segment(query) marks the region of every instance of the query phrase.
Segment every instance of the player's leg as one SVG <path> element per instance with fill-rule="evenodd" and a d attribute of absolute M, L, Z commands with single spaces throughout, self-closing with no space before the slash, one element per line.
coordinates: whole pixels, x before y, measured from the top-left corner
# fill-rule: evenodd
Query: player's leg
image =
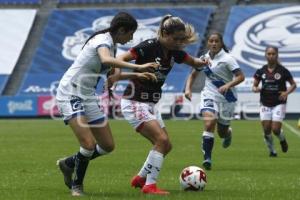
<path fill-rule="evenodd" d="M 87 114 L 88 120 L 89 125 L 93 135 L 97 143 L 95 150 L 91 158 L 91 160 L 96 158 L 99 156 L 107 154 L 113 151 L 115 146 L 113 138 L 111 131 L 106 114 L 104 113 L 103 109 L 100 109 L 98 100 L 96 99 L 89 99 L 85 104 L 85 109 Z"/>
<path fill-rule="evenodd" d="M 202 94 L 201 93 L 200 111 L 202 115 L 204 123 L 204 130 L 202 134 L 202 151 L 204 155 L 204 159 L 202 164 L 205 169 L 209 170 L 211 169 L 212 161 L 212 153 L 214 142 L 214 135 L 215 127 L 217 120 L 218 107 L 214 101 L 213 99 L 208 99 Z"/>
<path fill-rule="evenodd" d="M 79 196 L 83 195 L 83 182 L 85 175 L 89 162 L 90 159 L 93 154 L 95 145 L 95 140 L 91 131 L 88 125 L 88 124 L 87 120 L 85 116 L 79 116 L 70 120 L 69 119 L 69 124 L 78 140 L 80 144 L 80 151 L 74 156 L 71 158 L 75 161 L 74 168 L 74 177 L 72 182 L 72 186 L 71 193 L 72 191 L 72 196 Z M 72 159 L 66 159 L 66 164 Z"/>
<path fill-rule="evenodd" d="M 288 144 L 282 129 L 282 122 L 285 116 L 286 106 L 285 104 L 279 104 L 281 105 L 277 105 L 273 110 L 272 115 L 272 131 L 277 138 L 279 139 L 282 151 L 283 152 L 287 152 L 288 150 Z"/>
<path fill-rule="evenodd" d="M 171 145 L 168 136 L 164 130 L 164 124 L 158 111 L 154 109 L 153 105 L 145 103 L 123 99 L 121 101 L 121 107 L 122 113 L 127 121 L 139 132 L 153 144 L 154 148 L 150 151 L 144 164 L 136 177 L 135 175 L 131 181 L 131 185 L 134 187 L 144 188 L 145 184 L 148 185 L 152 185 L 148 191 L 148 189 L 142 190 L 146 193 L 163 194 L 167 194 L 167 192 L 158 189 L 155 184 L 161 167 L 165 156 L 171 149 Z"/>
<path fill-rule="evenodd" d="M 212 161 L 212 152 L 214 144 L 214 133 L 217 120 L 216 118 L 216 114 L 210 111 L 204 111 L 203 110 L 202 115 L 204 122 L 204 130 L 202 136 L 202 151 L 204 155 L 204 159 L 202 164 L 203 166 L 206 170 L 210 170 L 211 169 Z"/>
<path fill-rule="evenodd" d="M 92 159 L 94 159 L 98 157 L 99 156 L 105 155 L 113 151 L 115 147 L 114 141 L 113 138 L 109 124 L 108 125 L 108 121 L 105 125 L 98 127 L 92 127 L 91 129 L 94 136 L 96 140 L 97 144 L 94 152 L 91 158 Z"/>
<path fill-rule="evenodd" d="M 219 135 L 223 140 L 222 144 L 223 148 L 227 148 L 231 145 L 232 139 L 232 129 L 228 123 L 224 124 L 219 122 L 217 124 L 217 131 Z"/>
<path fill-rule="evenodd" d="M 236 103 L 227 102 L 225 103 L 220 103 L 218 104 L 219 108 L 219 115 L 218 122 L 217 131 L 219 135 L 223 140 L 222 144 L 223 148 L 227 148 L 231 145 L 232 137 L 232 128 L 230 127 L 230 123 L 234 116 L 235 104 Z"/>
<path fill-rule="evenodd" d="M 142 177 L 146 175 L 146 180 L 145 184 L 141 190 L 145 193 L 164 194 L 168 194 L 168 192 L 161 190 L 157 188 L 156 184 L 160 170 L 161 170 L 164 159 L 164 157 L 168 154 L 172 147 L 167 133 L 165 129 L 162 129 L 160 125 L 157 120 L 151 120 L 143 123 L 139 129 L 140 134 L 150 141 L 153 145 L 152 149 L 149 153 L 145 162 L 142 168 L 139 173 Z"/>
<path fill-rule="evenodd" d="M 276 157 L 277 155 L 276 151 L 274 147 L 273 140 L 271 132 L 272 126 L 272 109 L 271 107 L 267 107 L 262 105 L 260 108 L 260 117 L 263 130 L 263 132 L 264 140 L 266 144 L 269 151 L 269 156 L 272 157 Z"/>
<path fill-rule="evenodd" d="M 64 180 L 69 189 L 73 188 L 71 193 L 75 196 L 82 195 L 83 192 L 82 185 L 86 169 L 88 165 L 88 161 L 92 154 L 94 149 L 95 143 L 92 133 L 88 126 L 83 103 L 81 98 L 74 96 L 70 96 L 69 100 L 63 101 L 58 101 L 57 104 L 60 111 L 64 118 L 65 123 L 69 124 L 78 140 L 80 144 L 80 151 L 74 155 L 67 158 L 62 159 L 58 160 L 58 164 L 64 176 Z M 72 177 L 74 170 L 75 172 L 74 180 L 72 180 Z"/>

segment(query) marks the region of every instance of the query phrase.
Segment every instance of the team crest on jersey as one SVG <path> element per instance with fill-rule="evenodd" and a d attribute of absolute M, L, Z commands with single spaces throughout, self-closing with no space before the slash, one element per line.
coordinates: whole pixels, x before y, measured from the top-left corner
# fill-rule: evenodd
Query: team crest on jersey
<path fill-rule="evenodd" d="M 79 30 L 74 33 L 74 35 L 69 36 L 65 37 L 63 44 L 63 48 L 62 53 L 63 57 L 69 60 L 74 60 L 77 56 L 81 49 L 83 45 L 90 35 L 95 32 L 109 27 L 111 21 L 114 16 L 104 16 L 94 20 L 91 27 L 87 27 Z M 162 17 L 153 17 L 155 18 L 142 19 L 138 19 L 138 28 L 134 34 L 134 39 L 124 45 L 119 45 L 117 52 L 119 54 L 126 51 L 131 47 L 136 45 L 145 40 L 156 37 L 157 32 L 159 25 L 159 23 Z"/>
<path fill-rule="evenodd" d="M 239 25 L 234 33 L 234 45 L 232 48 L 232 53 L 237 60 L 250 67 L 257 69 L 266 63 L 265 57 L 264 55 L 266 46 L 273 46 L 278 47 L 281 60 L 284 66 L 288 66 L 290 71 L 299 72 L 300 70 L 300 45 L 299 41 L 300 35 L 300 6 L 287 7 L 276 8 L 261 13 L 249 18 Z"/>
<path fill-rule="evenodd" d="M 264 74 L 266 73 L 262 74 L 262 79 L 265 79 L 266 78 L 266 74 Z"/>
<path fill-rule="evenodd" d="M 278 80 L 281 78 L 281 75 L 278 73 L 275 73 L 274 77 L 277 81 Z"/>

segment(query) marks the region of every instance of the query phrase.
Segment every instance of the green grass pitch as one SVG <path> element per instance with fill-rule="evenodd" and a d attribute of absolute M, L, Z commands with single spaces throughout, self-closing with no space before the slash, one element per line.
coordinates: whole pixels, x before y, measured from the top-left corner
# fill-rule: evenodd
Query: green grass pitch
<path fill-rule="evenodd" d="M 245 199 L 300 199 L 300 138 L 288 129 L 284 129 L 289 145 L 289 151 L 285 154 L 280 151 L 278 139 L 274 138 L 275 145 L 278 152 L 278 158 L 269 158 L 267 150 L 264 144 L 259 121 L 233 121 L 233 142 L 231 147 L 227 149 L 222 149 L 220 137 L 216 137 L 213 155 L 213 170 L 207 172 L 208 184 L 203 192 L 185 192 L 180 190 L 178 178 L 181 170 L 185 167 L 191 165 L 201 165 L 202 159 L 200 148 L 203 122 L 199 120 L 185 121 L 165 121 L 173 146 L 173 150 L 166 158 L 161 171 L 158 184 L 162 188 L 167 189 L 172 193 L 168 196 L 145 196 L 137 189 L 130 188 L 130 178 L 137 173 L 144 161 L 151 146 L 146 140 L 133 131 L 126 121 L 117 121 L 111 120 L 110 124 L 115 139 L 116 149 L 111 155 L 101 157 L 90 162 L 89 168 L 85 180 L 85 191 L 87 195 L 81 199 L 106 199 L 111 200 L 146 199 L 195 200 L 218 199 L 222 200 Z M 72 154 L 78 150 L 78 144 L 69 127 L 65 126 L 61 121 L 47 120 L 0 120 L 0 199 L 7 200 L 17 200 L 73 199 L 63 183 L 63 178 L 56 165 L 56 159 Z M 296 129 L 297 121 L 285 121 Z"/>

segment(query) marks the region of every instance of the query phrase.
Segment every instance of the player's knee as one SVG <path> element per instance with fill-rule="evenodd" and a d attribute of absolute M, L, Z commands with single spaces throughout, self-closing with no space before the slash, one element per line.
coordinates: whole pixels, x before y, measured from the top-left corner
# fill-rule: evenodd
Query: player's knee
<path fill-rule="evenodd" d="M 86 139 L 81 139 L 80 144 L 83 148 L 90 150 L 93 150 L 95 146 L 95 142 L 92 140 L 87 139 L 85 138 Z"/>
<path fill-rule="evenodd" d="M 164 135 L 162 136 L 161 136 L 158 138 L 156 144 L 157 142 L 157 145 L 163 148 L 165 153 L 167 153 L 171 150 L 172 146 L 170 141 L 168 137 Z"/>
<path fill-rule="evenodd" d="M 264 129 L 263 130 L 265 135 L 267 135 L 271 134 L 271 128 L 264 127 Z"/>
<path fill-rule="evenodd" d="M 108 153 L 112 152 L 115 148 L 115 145 L 112 141 L 112 143 L 108 144 L 103 147 L 104 151 L 106 151 Z"/>
<path fill-rule="evenodd" d="M 279 128 L 272 128 L 272 132 L 276 135 L 279 135 L 281 133 L 281 129 Z"/>

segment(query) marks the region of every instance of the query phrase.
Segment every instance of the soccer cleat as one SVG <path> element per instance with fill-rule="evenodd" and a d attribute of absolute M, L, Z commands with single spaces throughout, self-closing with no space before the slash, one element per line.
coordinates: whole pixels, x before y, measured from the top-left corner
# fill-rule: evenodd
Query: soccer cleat
<path fill-rule="evenodd" d="M 230 132 L 230 135 L 229 136 L 224 138 L 223 141 L 222 146 L 224 147 L 222 148 L 227 148 L 231 145 L 232 137 L 232 129 L 233 128 L 229 127 L 228 132 Z"/>
<path fill-rule="evenodd" d="M 277 157 L 277 153 L 275 152 L 270 152 L 269 157 Z"/>
<path fill-rule="evenodd" d="M 170 192 L 157 188 L 156 184 L 151 184 L 149 185 L 144 185 L 142 189 L 142 191 L 144 194 L 148 194 L 163 195 L 168 195 L 169 193 Z"/>
<path fill-rule="evenodd" d="M 83 185 L 74 185 L 76 186 L 72 186 L 71 191 L 71 195 L 73 196 L 77 196 L 77 197 L 85 195 L 84 194 L 83 189 Z"/>
<path fill-rule="evenodd" d="M 144 184 L 145 186 L 146 178 L 144 177 L 142 177 L 138 175 L 137 175 L 133 177 L 131 181 L 131 186 L 135 188 L 143 188 Z"/>
<path fill-rule="evenodd" d="M 57 164 L 64 177 L 64 182 L 66 186 L 70 189 L 72 188 L 72 176 L 74 169 L 67 166 L 65 162 L 66 157 L 61 159 L 57 160 Z"/>
<path fill-rule="evenodd" d="M 202 164 L 203 167 L 207 170 L 211 170 L 211 164 L 212 166 L 211 160 L 207 160 L 209 159 L 205 160 L 204 160 Z"/>
<path fill-rule="evenodd" d="M 282 152 L 286 153 L 288 150 L 288 145 L 286 140 L 284 138 L 284 140 L 280 142 L 281 147 L 282 151 Z"/>

